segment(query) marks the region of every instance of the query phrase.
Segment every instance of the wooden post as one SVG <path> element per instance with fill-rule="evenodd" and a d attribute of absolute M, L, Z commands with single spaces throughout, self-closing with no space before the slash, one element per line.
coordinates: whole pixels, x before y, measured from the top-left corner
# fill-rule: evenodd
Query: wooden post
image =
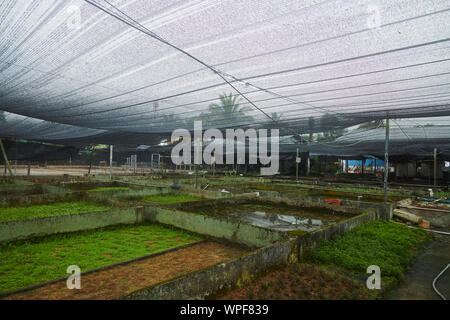
<path fill-rule="evenodd" d="M 299 153 L 299 148 L 297 148 L 296 157 L 296 181 L 298 181 L 299 175 L 299 165 L 298 161 Z"/>
<path fill-rule="evenodd" d="M 5 163 L 5 167 L 7 167 L 10 175 L 12 178 L 13 174 L 10 166 L 10 164 L 7 157 L 6 151 L 5 151 L 3 143 L 1 139 L 0 140 L 0 146 L 3 156 Z"/>

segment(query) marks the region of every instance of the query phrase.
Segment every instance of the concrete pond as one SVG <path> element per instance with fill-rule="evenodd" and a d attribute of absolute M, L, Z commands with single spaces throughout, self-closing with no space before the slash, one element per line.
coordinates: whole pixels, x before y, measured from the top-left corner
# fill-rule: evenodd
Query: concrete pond
<path fill-rule="evenodd" d="M 330 239 L 367 221 L 388 218 L 390 210 L 378 204 L 344 200 L 340 206 L 324 204 L 320 197 L 307 197 L 302 193 L 296 193 L 294 197 L 287 192 L 257 191 L 251 187 L 232 193 L 214 188 L 194 189 L 188 185 L 173 187 L 174 183 L 154 186 L 118 181 L 97 180 L 80 178 L 73 180 L 65 178 L 58 180 L 53 178 L 43 183 L 33 184 L 27 183 L 9 190 L 2 203 L 0 209 L 19 211 L 18 218 L 0 221 L 0 250 L 5 250 L 12 245 L 18 246 L 31 244 L 43 245 L 51 239 L 61 237 L 70 242 L 81 234 L 99 232 L 100 236 L 91 239 L 101 247 L 101 232 L 108 232 L 109 228 L 128 228 L 132 231 L 147 226 L 157 226 L 168 232 L 160 232 L 156 242 L 166 243 L 181 236 L 173 236 L 171 230 L 191 236 L 196 239 L 193 243 L 183 243 L 162 249 L 154 257 L 152 249 L 121 258 L 113 249 L 99 252 L 105 263 L 87 268 L 85 276 L 102 282 L 104 277 L 113 275 L 121 282 L 129 282 L 129 290 L 120 290 L 118 286 L 111 289 L 110 293 L 92 287 L 78 297 L 89 299 L 165 299 L 204 298 L 246 279 L 254 278 L 272 268 L 298 260 L 321 241 Z M 76 298 L 63 288 L 65 282 L 56 275 L 64 275 L 59 268 L 54 277 L 43 279 L 41 283 L 28 283 L 21 286 L 7 286 L 11 279 L 1 273 L 0 280 L 4 292 L 19 289 L 19 293 L 7 294 L 4 298 L 44 299 L 49 298 Z M 62 212 L 72 205 L 81 203 L 94 206 L 84 210 Z M 128 274 L 134 270 L 143 273 L 146 280 L 140 283 Z M 165 276 L 157 277 L 143 270 L 165 269 Z M 150 241 L 150 235 L 144 232 L 142 241 Z M 53 296 L 54 288 L 60 288 L 63 293 Z M 60 246 L 55 244 L 52 252 L 57 254 Z M 53 204 L 54 213 L 44 206 Z M 47 211 L 43 216 L 36 213 L 42 210 Z M 37 188 L 46 192 L 32 192 Z M 171 269 L 169 261 L 176 262 Z M 149 247 L 157 246 L 152 242 Z"/>
<path fill-rule="evenodd" d="M 184 211 L 203 214 L 209 216 L 223 218 L 277 231 L 302 231 L 309 232 L 334 224 L 347 218 L 358 214 L 358 210 L 338 208 L 312 203 L 299 202 L 293 203 L 274 201 L 267 198 L 263 200 L 257 197 L 248 199 L 226 200 L 214 200 L 199 202 L 192 202 L 181 205 L 176 204 L 172 206 Z"/>

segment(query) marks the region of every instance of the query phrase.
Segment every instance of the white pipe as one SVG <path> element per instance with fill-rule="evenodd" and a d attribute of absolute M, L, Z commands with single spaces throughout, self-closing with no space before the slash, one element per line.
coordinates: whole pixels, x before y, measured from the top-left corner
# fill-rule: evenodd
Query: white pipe
<path fill-rule="evenodd" d="M 446 300 L 446 298 L 436 289 L 435 284 L 437 280 L 450 266 L 450 264 L 448 264 L 435 278 L 433 281 L 432 285 L 435 292 L 444 300 Z"/>
<path fill-rule="evenodd" d="M 439 231 L 430 229 L 418 228 L 419 227 L 410 226 L 406 225 L 407 227 L 412 228 L 424 230 L 431 232 L 432 232 L 436 233 L 450 236 L 450 233 L 448 232 Z M 399 223 L 403 225 L 405 224 L 401 223 Z"/>

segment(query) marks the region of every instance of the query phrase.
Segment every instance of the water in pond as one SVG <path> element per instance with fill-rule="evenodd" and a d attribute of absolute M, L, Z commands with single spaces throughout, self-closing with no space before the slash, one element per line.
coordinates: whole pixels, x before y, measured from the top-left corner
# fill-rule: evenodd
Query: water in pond
<path fill-rule="evenodd" d="M 312 231 L 317 229 L 329 223 L 331 221 L 325 222 L 319 219 L 297 216 L 286 215 L 259 211 L 252 211 L 254 212 L 243 213 L 239 213 L 229 214 L 228 216 L 232 218 L 258 226 L 268 228 L 279 231 L 289 231 L 293 230 Z"/>
<path fill-rule="evenodd" d="M 268 228 L 279 231 L 289 231 L 300 230 L 308 232 L 313 231 L 327 225 L 333 224 L 345 218 L 343 216 L 331 213 L 319 212 L 316 210 L 309 210 L 306 208 L 290 209 L 273 206 L 247 205 L 239 205 L 239 209 L 235 208 L 234 212 L 227 212 L 227 217 L 257 226 Z"/>

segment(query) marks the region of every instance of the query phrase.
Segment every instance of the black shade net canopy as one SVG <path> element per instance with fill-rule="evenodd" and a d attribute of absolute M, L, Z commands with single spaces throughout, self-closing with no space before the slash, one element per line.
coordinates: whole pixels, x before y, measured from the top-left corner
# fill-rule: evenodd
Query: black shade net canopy
<path fill-rule="evenodd" d="M 372 120 L 440 116 L 450 116 L 450 2 L 439 0 L 331 0 L 271 0 L 249 1 L 227 0 L 59 0 L 1 0 L 0 5 L 0 111 L 0 136 L 72 143 L 151 144 L 168 137 L 177 128 L 192 129 L 194 120 L 203 119 L 203 128 L 257 127 L 267 125 L 289 129 L 296 133 L 319 132 L 336 128 L 344 128 Z M 214 104 L 223 106 L 225 100 L 240 104 L 237 111 L 211 117 Z M 448 130 L 442 139 L 450 139 Z"/>

